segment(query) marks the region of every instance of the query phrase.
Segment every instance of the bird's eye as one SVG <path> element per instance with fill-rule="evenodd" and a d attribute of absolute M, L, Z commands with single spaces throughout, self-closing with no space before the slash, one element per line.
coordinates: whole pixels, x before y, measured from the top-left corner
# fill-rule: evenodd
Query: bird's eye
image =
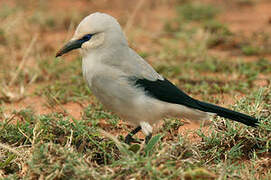
<path fill-rule="evenodd" d="M 88 34 L 84 36 L 83 37 L 84 41 L 87 41 L 91 39 L 92 35 L 93 34 Z"/>

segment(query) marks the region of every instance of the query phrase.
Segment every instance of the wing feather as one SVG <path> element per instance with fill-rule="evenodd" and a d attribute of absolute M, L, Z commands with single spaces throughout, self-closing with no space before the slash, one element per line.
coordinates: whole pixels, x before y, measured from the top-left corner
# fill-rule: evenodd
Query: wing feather
<path fill-rule="evenodd" d="M 234 111 L 215 105 L 197 100 L 189 96 L 182 91 L 169 81 L 166 79 L 162 80 L 158 79 L 154 81 L 151 81 L 147 79 L 143 79 L 137 78 L 133 77 L 135 78 L 131 78 L 134 82 L 136 86 L 144 89 L 144 90 L 148 95 L 165 102 L 177 104 L 184 105 L 188 107 L 200 110 L 206 112 L 216 113 L 217 115 L 237 121 L 245 124 L 251 126 L 255 126 L 258 121 L 258 120 L 250 116 Z"/>

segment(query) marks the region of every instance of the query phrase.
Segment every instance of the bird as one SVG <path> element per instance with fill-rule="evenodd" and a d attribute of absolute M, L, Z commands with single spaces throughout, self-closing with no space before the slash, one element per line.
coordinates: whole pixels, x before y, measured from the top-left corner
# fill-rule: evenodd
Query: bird
<path fill-rule="evenodd" d="M 258 125 L 258 119 L 245 114 L 216 105 L 198 100 L 188 95 L 177 87 L 167 79 L 154 70 L 154 68 L 131 48 L 121 27 L 117 20 L 113 17 L 105 13 L 96 12 L 87 16 L 79 23 L 71 40 L 64 45 L 56 54 L 56 58 L 76 49 L 80 49 L 82 57 L 82 74 L 89 87 L 92 92 L 104 106 L 135 127 L 125 138 L 124 141 L 127 145 L 138 141 L 132 137 L 141 130 L 145 136 L 146 145 L 151 139 L 153 130 L 153 125 L 165 117 L 177 117 L 196 121 L 207 120 L 216 115 L 254 127 Z"/>

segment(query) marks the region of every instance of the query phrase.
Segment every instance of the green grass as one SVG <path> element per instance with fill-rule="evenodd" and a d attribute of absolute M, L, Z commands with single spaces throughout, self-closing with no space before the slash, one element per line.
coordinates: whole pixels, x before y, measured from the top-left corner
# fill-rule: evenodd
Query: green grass
<path fill-rule="evenodd" d="M 53 107 L 59 104 L 64 104 L 68 102 L 79 102 L 77 101 L 88 99 L 91 93 L 84 80 L 82 77 L 81 66 L 81 60 L 77 59 L 73 61 L 68 63 L 64 63 L 56 59 L 52 62 L 48 60 L 42 60 L 39 65 L 41 70 L 45 76 L 39 78 L 38 80 L 43 81 L 53 81 L 55 83 L 42 86 L 36 90 L 35 94 L 38 96 L 42 96 L 46 98 L 48 107 Z"/>
<path fill-rule="evenodd" d="M 160 130 L 160 134 L 155 135 L 146 147 L 142 146 L 133 150 L 128 146 L 116 139 L 111 139 L 111 136 L 103 136 L 97 129 L 102 128 L 95 121 L 95 119 L 116 118 L 98 108 L 92 107 L 87 108 L 83 117 L 84 120 L 75 120 L 71 121 L 69 117 L 59 113 L 37 116 L 29 109 L 13 113 L 14 117 L 12 121 L 5 119 L 0 122 L 0 141 L 8 145 L 20 154 L 27 152 L 23 158 L 5 149 L 0 150 L 2 158 L 0 162 L 1 169 L 5 172 L 15 173 L 23 165 L 22 162 L 26 163 L 27 167 L 26 177 L 31 178 L 39 177 L 41 174 L 45 177 L 74 178 L 86 178 L 97 177 L 101 178 L 132 177 L 137 178 L 141 177 L 148 178 L 173 178 L 190 176 L 199 178 L 205 176 L 213 178 L 222 171 L 225 164 L 229 165 L 223 176 L 233 178 L 232 174 L 239 174 L 246 173 L 246 168 L 241 168 L 243 165 L 238 162 L 245 160 L 257 162 L 262 160 L 264 156 L 270 154 L 271 149 L 270 147 L 271 121 L 270 110 L 271 88 L 266 88 L 253 92 L 250 96 L 239 101 L 239 103 L 233 107 L 236 110 L 248 113 L 261 119 L 259 127 L 255 128 L 248 127 L 239 123 L 232 122 L 221 118 L 215 118 L 206 134 L 201 128 L 195 132 L 202 138 L 201 142 L 190 142 L 187 138 L 175 133 L 179 126 L 184 125 L 177 120 L 169 120 L 165 121 L 164 126 Z M 177 136 L 170 140 L 168 136 Z M 26 161 L 19 161 L 20 157 Z M 166 134 L 167 140 L 163 140 Z"/>
<path fill-rule="evenodd" d="M 255 32 L 249 37 L 230 31 L 230 25 L 220 21 L 218 17 L 219 13 L 226 13 L 224 8 L 198 1 L 182 0 L 176 2 L 176 19 L 166 19 L 164 27 L 158 35 L 147 30 L 142 31 L 140 23 L 136 24 L 126 34 L 137 32 L 139 36 L 146 38 L 151 34 L 150 39 L 156 46 L 138 54 L 150 61 L 156 70 L 190 95 L 199 99 L 218 104 L 226 102 L 224 106 L 242 112 L 261 119 L 257 129 L 217 117 L 192 132 L 197 138 L 190 137 L 186 132 L 180 134 L 180 127 L 186 126 L 186 122 L 176 118 L 165 118 L 148 145 L 143 144 L 124 145 L 124 137 L 133 127 L 122 122 L 119 117 L 105 109 L 93 96 L 82 76 L 80 58 L 72 53 L 58 60 L 54 56 L 55 52 L 71 37 L 75 26 L 90 11 L 89 7 L 95 7 L 92 1 L 87 1 L 91 6 L 73 6 L 69 13 L 66 7 L 61 9 L 55 6 L 53 11 L 49 11 L 55 2 L 40 1 L 35 4 L 14 0 L 16 6 L 6 4 L 1 7 L 0 16 L 1 23 L 0 28 L 0 99 L 0 178 L 11 179 L 134 179 L 251 179 L 271 179 L 270 163 L 271 148 L 271 96 L 270 77 L 271 73 L 270 58 L 270 35 L 265 32 Z M 244 4 L 257 5 L 257 1 L 243 0 L 235 0 L 233 5 Z M 27 55 L 26 51 L 37 33 L 37 39 Z M 18 66 L 26 55 L 26 61 L 17 75 Z M 112 2 L 108 2 L 114 11 L 118 11 Z M 153 10 L 146 11 L 144 5 L 140 13 L 148 13 Z M 81 116 L 74 116 L 71 111 L 77 111 Z M 128 16 L 120 21 L 123 27 Z M 68 106 L 74 104 L 81 108 L 76 109 Z M 32 103 L 32 97 L 41 101 Z M 13 85 L 8 83 L 16 76 Z M 140 45 L 134 37 L 134 43 Z M 142 136 L 135 136 L 139 141 Z"/>
<path fill-rule="evenodd" d="M 198 3 L 188 3 L 186 4 L 180 5 L 177 9 L 178 14 L 179 12 L 179 17 L 189 21 L 198 21 L 207 20 L 213 18 L 218 13 L 218 9 L 214 8 L 214 6 Z"/>
<path fill-rule="evenodd" d="M 262 74 L 266 76 L 270 76 L 271 69 L 270 62 L 262 57 L 257 60 L 252 62 L 246 62 L 241 59 L 237 61 L 225 60 L 218 59 L 214 57 L 209 56 L 208 59 L 200 61 L 194 62 L 193 61 L 177 62 L 175 60 L 174 64 L 164 63 L 159 62 L 156 66 L 156 70 L 163 75 L 168 78 L 178 79 L 177 85 L 187 92 L 194 94 L 208 94 L 227 93 L 238 92 L 245 93 L 249 93 L 251 88 L 258 88 L 254 86 L 254 82 L 258 79 L 258 75 Z M 206 75 L 202 76 L 201 73 L 207 73 L 216 74 L 219 76 L 210 76 Z M 234 75 L 235 77 L 231 76 Z"/>

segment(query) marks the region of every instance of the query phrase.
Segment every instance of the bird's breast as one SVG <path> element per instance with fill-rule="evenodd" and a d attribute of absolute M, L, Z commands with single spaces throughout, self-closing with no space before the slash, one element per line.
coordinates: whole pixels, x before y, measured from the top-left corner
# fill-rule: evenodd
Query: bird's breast
<path fill-rule="evenodd" d="M 83 58 L 82 63 L 82 70 L 83 76 L 89 87 L 93 86 L 92 85 L 92 80 L 96 73 L 97 75 L 98 71 L 100 69 L 99 65 L 100 67 L 99 63 L 95 63 L 94 59 L 88 58 Z"/>

